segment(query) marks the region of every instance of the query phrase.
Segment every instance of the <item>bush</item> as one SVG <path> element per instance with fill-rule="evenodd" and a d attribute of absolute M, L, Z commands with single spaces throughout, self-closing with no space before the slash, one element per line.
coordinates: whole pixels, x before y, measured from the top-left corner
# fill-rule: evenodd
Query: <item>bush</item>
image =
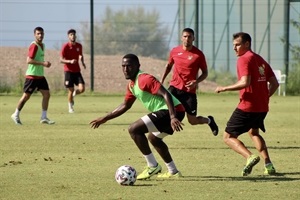
<path fill-rule="evenodd" d="M 292 95 L 300 95 L 300 63 L 299 63 L 292 65 L 292 70 L 289 71 L 288 78 L 287 86 L 286 91 L 287 89 L 287 94 Z"/>

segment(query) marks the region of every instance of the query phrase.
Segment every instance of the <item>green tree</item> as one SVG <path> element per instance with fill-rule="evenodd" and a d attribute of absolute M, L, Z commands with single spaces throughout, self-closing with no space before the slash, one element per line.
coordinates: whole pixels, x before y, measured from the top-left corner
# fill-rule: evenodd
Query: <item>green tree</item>
<path fill-rule="evenodd" d="M 135 9 L 121 10 L 115 12 L 107 6 L 103 20 L 98 20 L 94 25 L 94 54 L 109 55 L 123 54 L 131 52 L 142 56 L 165 59 L 168 51 L 167 40 L 168 34 L 168 30 L 167 26 L 163 26 L 159 21 L 159 13 L 155 10 L 147 13 L 142 6 Z M 85 53 L 90 53 L 90 25 L 87 21 L 82 24 L 82 33 L 84 46 L 86 46 Z"/>

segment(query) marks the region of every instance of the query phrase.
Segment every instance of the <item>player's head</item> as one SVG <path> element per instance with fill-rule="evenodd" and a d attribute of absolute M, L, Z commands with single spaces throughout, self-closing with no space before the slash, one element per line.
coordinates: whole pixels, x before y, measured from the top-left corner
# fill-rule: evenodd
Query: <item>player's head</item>
<path fill-rule="evenodd" d="M 69 29 L 67 33 L 68 35 L 69 41 L 71 42 L 75 42 L 76 40 L 76 30 L 72 29 L 70 29 L 70 31 Z"/>
<path fill-rule="evenodd" d="M 181 39 L 182 42 L 184 47 L 189 48 L 191 48 L 193 46 L 193 42 L 195 38 L 193 29 L 189 28 L 185 28 L 184 30 L 183 28 Z"/>
<path fill-rule="evenodd" d="M 37 43 L 42 43 L 44 36 L 44 29 L 41 27 L 36 27 L 34 30 L 34 36 Z"/>
<path fill-rule="evenodd" d="M 237 56 L 240 56 L 244 54 L 249 50 L 251 50 L 251 36 L 247 33 L 243 32 L 233 33 L 233 48 L 236 53 Z"/>
<path fill-rule="evenodd" d="M 125 78 L 128 79 L 135 80 L 135 78 L 139 71 L 140 65 L 138 57 L 134 54 L 125 54 L 127 55 L 123 56 L 122 63 L 122 68 Z"/>

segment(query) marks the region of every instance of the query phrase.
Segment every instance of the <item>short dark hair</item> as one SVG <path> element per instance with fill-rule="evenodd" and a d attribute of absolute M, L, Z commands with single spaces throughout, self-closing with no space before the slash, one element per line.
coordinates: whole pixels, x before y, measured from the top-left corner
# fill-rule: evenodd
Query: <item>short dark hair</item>
<path fill-rule="evenodd" d="M 70 35 L 68 34 L 72 33 L 76 34 L 76 30 L 75 29 L 71 29 L 69 30 L 68 30 L 67 34 Z"/>
<path fill-rule="evenodd" d="M 251 40 L 252 40 L 250 35 L 248 33 L 242 32 L 238 32 L 233 34 L 233 39 L 236 39 L 240 37 L 242 39 L 242 43 L 249 42 L 251 46 Z"/>
<path fill-rule="evenodd" d="M 44 32 L 44 29 L 41 27 L 37 27 L 34 29 L 34 34 L 37 30 L 38 31 Z"/>
<path fill-rule="evenodd" d="M 194 30 L 190 28 L 184 28 L 182 32 L 183 34 L 183 32 L 187 32 L 192 34 L 194 37 Z"/>
<path fill-rule="evenodd" d="M 134 64 L 139 65 L 140 65 L 139 60 L 139 58 L 134 54 L 125 54 L 127 55 L 123 56 L 123 60 L 124 58 L 131 59 Z"/>

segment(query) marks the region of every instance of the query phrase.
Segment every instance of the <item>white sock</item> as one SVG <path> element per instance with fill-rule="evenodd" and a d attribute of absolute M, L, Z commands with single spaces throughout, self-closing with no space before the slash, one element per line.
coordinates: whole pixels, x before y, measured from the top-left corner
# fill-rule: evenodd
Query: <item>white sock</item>
<path fill-rule="evenodd" d="M 20 112 L 17 107 L 14 114 L 17 116 L 19 116 Z"/>
<path fill-rule="evenodd" d="M 70 110 L 72 107 L 72 103 L 69 102 L 68 105 Z"/>
<path fill-rule="evenodd" d="M 41 119 L 43 119 L 47 118 L 47 110 L 43 110 L 42 113 Z"/>
<path fill-rule="evenodd" d="M 172 174 L 176 174 L 178 171 L 176 167 L 174 162 L 172 161 L 169 163 L 165 163 L 167 167 L 169 172 Z"/>
<path fill-rule="evenodd" d="M 153 153 L 148 154 L 150 155 L 144 155 L 145 158 L 147 162 L 147 166 L 150 167 L 156 167 L 158 164 L 153 154 Z"/>
<path fill-rule="evenodd" d="M 72 94 L 72 95 L 74 98 L 77 94 L 77 90 L 74 90 Z"/>
<path fill-rule="evenodd" d="M 265 165 L 267 168 L 268 165 L 272 165 L 272 163 L 266 163 Z"/>
<path fill-rule="evenodd" d="M 211 121 L 210 118 L 206 118 L 208 119 L 208 123 L 209 125 Z"/>

